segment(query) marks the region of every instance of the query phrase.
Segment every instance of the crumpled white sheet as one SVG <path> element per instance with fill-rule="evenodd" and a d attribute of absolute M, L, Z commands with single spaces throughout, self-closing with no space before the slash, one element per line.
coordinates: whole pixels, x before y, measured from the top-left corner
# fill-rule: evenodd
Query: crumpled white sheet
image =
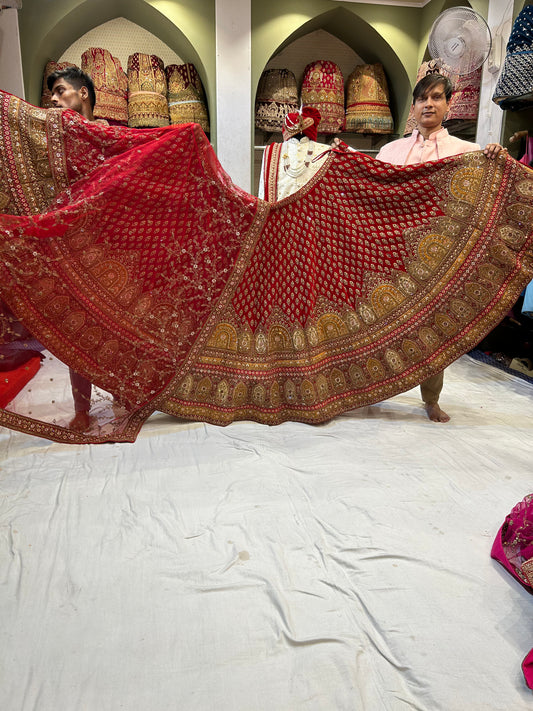
<path fill-rule="evenodd" d="M 430 423 L 421 409 L 418 388 L 382 404 L 354 411 L 318 427 L 292 423 L 270 428 L 245 421 L 222 428 L 153 415 L 134 444 L 63 446 L 5 430 L 0 430 L 0 708 L 6 711 L 274 711 L 519 711 L 531 708 L 533 697 L 523 681 L 519 662 L 533 644 L 533 598 L 489 557 L 492 541 L 510 508 L 532 489 L 533 387 L 465 356 L 446 371 L 442 405 L 453 417 L 448 425 Z"/>

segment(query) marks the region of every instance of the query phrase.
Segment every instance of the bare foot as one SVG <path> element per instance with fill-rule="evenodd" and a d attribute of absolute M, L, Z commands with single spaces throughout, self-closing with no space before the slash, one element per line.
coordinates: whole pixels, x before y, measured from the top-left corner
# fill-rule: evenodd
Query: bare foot
<path fill-rule="evenodd" d="M 444 423 L 450 421 L 450 416 L 441 409 L 438 403 L 431 404 L 426 404 L 425 407 L 428 417 L 431 421 Z"/>
<path fill-rule="evenodd" d="M 91 423 L 91 419 L 87 411 L 81 411 L 76 413 L 75 417 L 69 422 L 69 428 L 78 432 L 83 432 L 89 429 Z"/>

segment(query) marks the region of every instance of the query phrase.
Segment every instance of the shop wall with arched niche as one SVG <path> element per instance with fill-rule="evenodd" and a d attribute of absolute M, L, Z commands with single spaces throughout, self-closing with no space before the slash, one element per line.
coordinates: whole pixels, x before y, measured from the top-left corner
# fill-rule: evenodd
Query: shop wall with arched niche
<path fill-rule="evenodd" d="M 343 133 L 337 134 L 349 145 L 370 155 L 375 154 L 384 143 L 399 136 L 399 127 L 403 127 L 409 111 L 411 88 L 410 79 L 402 59 L 383 35 L 365 19 L 343 8 L 339 7 L 305 21 L 280 41 L 262 67 L 254 67 L 253 76 L 255 95 L 262 71 L 270 69 L 289 69 L 295 75 L 297 86 L 301 88 L 305 67 L 315 60 L 328 60 L 334 62 L 341 70 L 345 83 L 357 65 L 381 63 L 385 71 L 389 92 L 389 103 L 395 126 L 392 133 L 388 135 Z M 282 140 L 280 133 L 268 133 L 256 128 L 254 151 L 254 185 L 257 189 L 264 146 L 271 142 Z M 400 42 L 404 37 L 401 30 L 397 45 L 405 47 L 408 43 L 412 55 L 410 63 L 415 68 L 418 45 L 411 36 L 409 42 Z M 268 34 L 257 27 L 256 37 L 263 39 L 263 50 Z M 328 143 L 332 138 L 328 136 L 319 134 L 318 141 Z M 261 54 L 261 48 L 257 48 L 255 55 Z M 379 11 L 381 6 L 372 6 Z M 408 57 L 404 51 L 404 60 Z"/>
<path fill-rule="evenodd" d="M 27 100 L 35 104 L 39 103 L 42 85 L 43 70 L 48 59 L 78 62 L 82 52 L 89 46 L 101 46 L 119 58 L 125 71 L 127 67 L 127 55 L 139 51 L 160 56 L 165 63 L 193 63 L 201 77 L 206 93 L 207 103 L 214 106 L 215 49 L 214 0 L 177 0 L 165 3 L 160 10 L 145 0 L 57 0 L 53 3 L 44 3 L 40 0 L 26 0 L 19 14 L 22 59 Z M 82 48 L 86 41 L 91 43 Z"/>

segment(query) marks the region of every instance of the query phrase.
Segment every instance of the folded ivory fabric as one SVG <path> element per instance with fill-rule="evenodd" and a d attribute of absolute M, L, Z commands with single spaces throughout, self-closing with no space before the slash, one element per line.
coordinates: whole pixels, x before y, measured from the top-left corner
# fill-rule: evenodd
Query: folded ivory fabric
<path fill-rule="evenodd" d="M 352 151 L 331 150 L 309 184 L 275 205 L 267 203 L 234 186 L 221 167 L 204 133 L 192 124 L 140 131 L 88 122 L 70 111 L 39 109 L 2 92 L 0 104 L 4 129 L 1 136 L 0 294 L 14 314 L 55 357 L 91 382 L 103 397 L 91 404 L 92 430 L 82 433 L 69 430 L 70 401 L 53 376 L 0 412 L 0 424 L 67 442 L 132 441 L 153 410 L 221 425 L 245 418 L 273 425 L 290 419 L 317 424 L 349 409 L 379 401 L 410 388 L 438 372 L 478 343 L 503 317 L 533 275 L 533 179 L 531 170 L 507 155 L 489 161 L 480 151 L 423 165 L 398 168 Z M 11 340 L 9 323 L 1 323 L 2 340 Z"/>
<path fill-rule="evenodd" d="M 158 56 L 139 53 L 134 53 L 128 57 L 127 75 L 128 81 L 128 126 L 133 127 L 161 127 L 169 124 L 169 115 L 167 95 L 167 82 L 163 62 Z"/>

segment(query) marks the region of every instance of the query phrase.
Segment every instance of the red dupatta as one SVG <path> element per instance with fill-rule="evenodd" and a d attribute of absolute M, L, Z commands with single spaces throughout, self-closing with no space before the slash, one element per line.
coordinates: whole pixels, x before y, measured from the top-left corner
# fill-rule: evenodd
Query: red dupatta
<path fill-rule="evenodd" d="M 507 156 L 491 162 L 479 152 L 420 166 L 397 168 L 356 153 L 333 152 L 303 190 L 271 206 L 232 185 L 200 128 L 192 124 L 145 131 L 91 124 L 69 111 L 37 109 L 3 94 L 3 134 L 0 156 L 4 164 L 2 192 L 4 209 L 19 216 L 3 215 L 0 221 L 0 293 L 15 314 L 51 353 L 31 388 L 0 412 L 0 424 L 54 439 L 74 442 L 133 441 L 143 421 L 155 410 L 221 424 L 244 418 L 272 424 L 292 419 L 315 424 L 345 410 L 376 402 L 415 386 L 474 346 L 503 316 L 532 275 L 533 173 Z M 64 363 L 93 382 L 92 428 L 82 433 L 68 430 L 71 398 Z"/>

